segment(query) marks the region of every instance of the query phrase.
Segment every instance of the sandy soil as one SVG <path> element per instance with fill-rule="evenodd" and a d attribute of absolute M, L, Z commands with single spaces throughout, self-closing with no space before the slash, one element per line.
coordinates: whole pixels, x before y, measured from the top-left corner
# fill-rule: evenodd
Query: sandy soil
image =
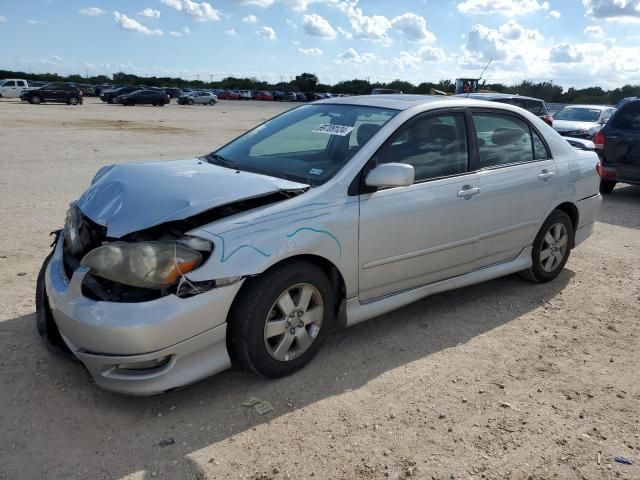
<path fill-rule="evenodd" d="M 67 204 L 78 196 L 101 165 L 114 162 L 184 158 L 205 152 L 289 106 L 272 103 L 223 102 L 215 107 L 170 105 L 164 108 L 110 106 L 89 98 L 84 106 L 30 105 L 9 101 L 0 102 L 0 346 L 0 479 L 73 479 L 223 478 L 244 479 L 398 479 L 410 477 L 430 479 L 640 479 L 640 188 L 622 187 L 606 198 L 594 236 L 572 253 L 566 271 L 550 285 L 532 285 L 515 276 L 432 297 L 354 328 L 334 333 L 313 363 L 291 377 L 271 382 L 234 369 L 181 390 L 150 398 L 125 397 L 98 390 L 80 365 L 51 354 L 37 335 L 34 324 L 34 288 L 40 263 L 49 250 L 49 232 L 62 224 Z M 270 402 L 276 410 L 262 417 L 242 404 L 249 396 Z M 622 466 L 612 460 L 622 454 L 635 464 Z"/>

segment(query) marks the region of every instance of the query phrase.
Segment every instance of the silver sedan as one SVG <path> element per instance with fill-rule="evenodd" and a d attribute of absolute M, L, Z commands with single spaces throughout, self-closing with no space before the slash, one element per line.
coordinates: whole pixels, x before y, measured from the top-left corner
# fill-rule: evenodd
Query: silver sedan
<path fill-rule="evenodd" d="M 534 282 L 550 282 L 562 271 L 572 250 L 590 235 L 601 203 L 596 153 L 572 148 L 560 135 L 531 113 L 514 106 L 462 98 L 382 95 L 329 99 L 292 109 L 203 157 L 169 162 L 111 165 L 101 169 L 81 197 L 70 206 L 64 228 L 58 231 L 53 253 L 44 261 L 37 288 L 38 331 L 49 341 L 81 361 L 101 388 L 131 394 L 154 394 L 198 380 L 230 367 L 232 358 L 246 369 L 271 378 L 296 372 L 315 356 L 333 325 L 353 325 L 433 294 L 516 273 Z"/>

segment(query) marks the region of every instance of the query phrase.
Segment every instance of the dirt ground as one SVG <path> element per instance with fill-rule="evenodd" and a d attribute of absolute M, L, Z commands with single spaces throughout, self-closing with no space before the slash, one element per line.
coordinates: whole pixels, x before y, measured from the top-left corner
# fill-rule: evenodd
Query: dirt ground
<path fill-rule="evenodd" d="M 185 158 L 204 153 L 291 105 L 274 103 L 222 102 L 216 106 L 120 107 L 90 99 L 82 106 L 20 104 L 15 101 L 0 101 L 0 433 L 0 479 L 372 479 L 413 477 L 423 479 L 640 479 L 640 188 L 621 186 L 605 200 L 593 237 L 573 252 L 564 272 L 551 284 L 533 285 L 513 276 L 429 298 L 330 337 L 318 357 L 306 368 L 291 377 L 273 381 L 231 370 L 180 390 L 149 398 L 119 396 L 98 390 L 80 365 L 50 353 L 35 331 L 34 294 L 37 273 L 51 241 L 48 233 L 62 225 L 68 203 L 78 197 L 100 165 L 117 162 Z M 251 396 L 271 403 L 276 411 L 262 416 L 242 403 Z M 634 463 L 625 466 L 613 461 L 620 454 Z"/>

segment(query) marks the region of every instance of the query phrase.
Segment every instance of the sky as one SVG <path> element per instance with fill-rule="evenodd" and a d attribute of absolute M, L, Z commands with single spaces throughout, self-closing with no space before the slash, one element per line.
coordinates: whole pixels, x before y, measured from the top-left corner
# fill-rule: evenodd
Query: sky
<path fill-rule="evenodd" d="M 119 71 L 140 75 L 179 76 L 186 79 L 219 80 L 227 76 L 254 77 L 272 82 L 287 80 L 303 72 L 315 73 L 323 84 L 356 78 L 386 82 L 397 78 L 417 83 L 468 76 L 477 77 L 490 59 L 494 60 L 483 77 L 489 82 L 516 83 L 523 80 L 552 81 L 565 87 L 599 86 L 612 89 L 627 83 L 640 84 L 640 0 L 206 0 L 40 0 L 18 1 L 0 0 L 0 42 L 4 46 L 0 61 L 0 68 L 38 73 L 110 74 Z"/>

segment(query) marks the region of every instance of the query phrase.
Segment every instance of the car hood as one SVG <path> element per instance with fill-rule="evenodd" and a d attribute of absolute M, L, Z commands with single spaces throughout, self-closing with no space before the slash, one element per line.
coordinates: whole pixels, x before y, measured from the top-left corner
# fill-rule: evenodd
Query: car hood
<path fill-rule="evenodd" d="M 184 219 L 210 209 L 247 199 L 259 197 L 282 191 L 306 189 L 308 185 L 248 172 L 240 172 L 211 164 L 198 158 L 187 160 L 133 164 L 120 164 L 103 167 L 95 176 L 90 186 L 76 202 L 81 211 L 92 221 L 107 228 L 107 237 L 119 238 L 130 233 L 146 229 L 166 222 Z"/>
<path fill-rule="evenodd" d="M 600 127 L 599 123 L 593 122 L 583 122 L 575 121 L 559 120 L 553 119 L 553 127 L 556 131 L 561 132 L 571 131 L 576 130 L 587 130 L 591 129 L 595 127 Z"/>

